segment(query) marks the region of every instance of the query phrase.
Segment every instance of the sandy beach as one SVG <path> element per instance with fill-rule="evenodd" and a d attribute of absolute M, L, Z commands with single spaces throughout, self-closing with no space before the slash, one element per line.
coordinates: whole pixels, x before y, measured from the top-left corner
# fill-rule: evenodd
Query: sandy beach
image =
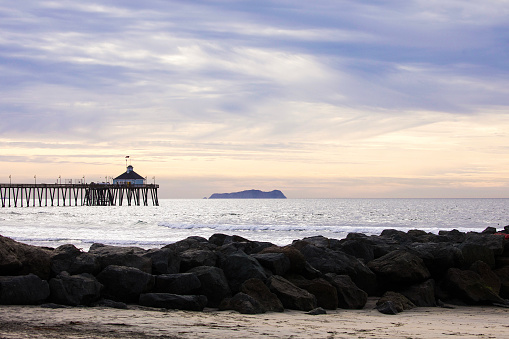
<path fill-rule="evenodd" d="M 230 311 L 218 311 L 210 308 L 204 312 L 195 312 L 153 309 L 134 306 L 126 310 L 106 308 L 84 308 L 76 307 L 52 309 L 35 306 L 0 306 L 0 338 L 232 338 L 236 337 L 241 338 L 437 338 L 454 336 L 464 338 L 509 338 L 509 309 L 496 307 L 482 306 L 470 307 L 458 306 L 453 309 L 437 308 L 417 308 L 394 315 L 384 315 L 373 309 L 375 299 L 371 299 L 363 310 L 342 310 L 328 311 L 328 314 L 312 316 L 300 311 L 286 311 L 282 313 L 269 313 L 258 315 L 245 315 Z"/>

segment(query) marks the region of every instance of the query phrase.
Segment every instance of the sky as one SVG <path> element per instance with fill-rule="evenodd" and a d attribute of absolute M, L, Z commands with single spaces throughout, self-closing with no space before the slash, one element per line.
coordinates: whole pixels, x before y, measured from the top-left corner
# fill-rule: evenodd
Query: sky
<path fill-rule="evenodd" d="M 161 198 L 204 198 L 214 193 L 233 192 L 247 189 L 282 190 L 288 198 L 509 198 L 509 0 L 338 0 L 334 1 L 282 0 L 200 0 L 192 1 L 152 0 L 138 1 L 0 0 L 0 182 L 27 183 L 54 183 L 58 180 L 104 181 L 124 173 L 127 155 L 136 172 L 159 185 Z"/>

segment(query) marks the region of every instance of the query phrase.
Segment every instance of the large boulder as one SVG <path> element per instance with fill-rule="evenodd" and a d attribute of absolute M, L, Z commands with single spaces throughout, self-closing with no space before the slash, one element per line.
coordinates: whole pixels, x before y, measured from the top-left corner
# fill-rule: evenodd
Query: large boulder
<path fill-rule="evenodd" d="M 376 287 L 376 276 L 362 261 L 350 255 L 340 252 L 336 252 L 327 248 L 321 248 L 302 241 L 294 244 L 304 256 L 311 266 L 319 270 L 324 274 L 329 273 L 333 273 L 341 275 L 349 275 L 358 286 L 369 294 L 375 293 Z"/>
<path fill-rule="evenodd" d="M 305 290 L 312 294 L 316 297 L 317 301 L 317 306 L 326 309 L 335 310 L 338 306 L 338 296 L 336 288 L 332 285 L 326 280 L 322 278 L 317 278 L 310 280 L 298 276 L 296 277 L 287 277 L 288 280 L 296 286 Z"/>
<path fill-rule="evenodd" d="M 182 272 L 186 272 L 191 269 L 195 267 L 202 266 L 215 266 L 217 261 L 217 254 L 211 250 L 207 248 L 200 249 L 198 248 L 191 248 L 180 253 L 180 260 L 181 258 L 180 266 Z"/>
<path fill-rule="evenodd" d="M 471 265 L 470 270 L 476 272 L 483 279 L 487 286 L 493 290 L 497 294 L 499 294 L 501 287 L 501 281 L 499 277 L 492 271 L 489 265 L 482 261 L 476 261 Z"/>
<path fill-rule="evenodd" d="M 271 271 L 273 275 L 278 275 L 282 276 L 289 271 L 291 266 L 290 261 L 288 257 L 282 253 L 259 253 L 255 254 L 252 254 L 251 257 L 255 258 L 261 265 Z"/>
<path fill-rule="evenodd" d="M 469 268 L 474 262 L 478 261 L 482 261 L 489 265 L 491 268 L 495 268 L 495 258 L 493 250 L 481 244 L 469 243 L 463 243 L 459 245 L 459 249 L 461 250 L 464 260 L 462 268 Z M 491 234 L 487 236 L 493 237 Z"/>
<path fill-rule="evenodd" d="M 174 250 L 175 252 L 180 253 L 190 249 L 206 249 L 213 250 L 217 248 L 217 246 L 211 243 L 206 239 L 202 237 L 198 236 L 190 236 L 190 237 L 168 245 L 167 245 L 162 248 L 168 248 Z"/>
<path fill-rule="evenodd" d="M 432 307 L 436 306 L 435 289 L 435 283 L 433 279 L 430 279 L 426 281 L 415 285 L 410 286 L 399 292 L 412 302 L 415 306 L 420 307 Z"/>
<path fill-rule="evenodd" d="M 367 302 L 368 298 L 368 294 L 364 291 L 357 287 L 357 286 L 348 275 L 338 275 L 333 273 L 329 273 L 325 276 L 331 284 L 336 288 L 338 301 L 338 307 L 346 309 L 362 309 Z"/>
<path fill-rule="evenodd" d="M 305 311 L 309 311 L 317 307 L 316 297 L 307 291 L 296 286 L 287 280 L 280 276 L 273 275 L 268 280 L 268 285 L 271 292 L 275 293 L 285 308 Z"/>
<path fill-rule="evenodd" d="M 50 258 L 51 254 L 50 250 L 17 242 L 10 238 L 0 236 L 0 275 L 25 275 L 32 273 L 38 276 L 42 279 L 49 279 L 50 275 L 51 260 Z"/>
<path fill-rule="evenodd" d="M 14 305 L 36 305 L 41 303 L 49 297 L 50 291 L 47 281 L 43 280 L 34 274 L 31 273 L 23 276 L 0 276 L 0 304 L 7 305 L 13 304 Z"/>
<path fill-rule="evenodd" d="M 266 312 L 265 308 L 254 298 L 249 295 L 242 292 L 239 292 L 231 298 L 227 298 L 222 301 L 219 307 L 219 310 L 234 310 L 242 314 L 260 314 Z"/>
<path fill-rule="evenodd" d="M 103 295 L 105 298 L 112 299 L 116 301 L 127 302 L 137 302 L 139 298 L 140 294 L 148 292 L 153 288 L 155 281 L 154 276 L 150 274 L 133 267 L 110 265 L 103 270 L 96 278 L 104 285 Z"/>
<path fill-rule="evenodd" d="M 52 302 L 59 304 L 74 306 L 81 305 L 89 305 L 99 299 L 100 297 L 102 286 L 95 277 L 88 273 L 84 273 L 77 275 L 71 275 L 64 271 L 49 281 L 50 290 L 51 294 L 50 298 Z"/>
<path fill-rule="evenodd" d="M 188 271 L 188 273 L 192 273 L 196 275 L 201 282 L 201 286 L 198 290 L 198 294 L 204 295 L 208 298 L 207 307 L 218 307 L 223 299 L 231 296 L 231 291 L 224 273 L 222 269 L 210 266 L 199 266 Z"/>
<path fill-rule="evenodd" d="M 234 294 L 235 293 L 239 292 L 241 286 L 246 280 L 254 278 L 264 281 L 267 279 L 265 271 L 257 260 L 241 251 L 234 252 L 235 253 L 222 257 L 220 261 L 219 266 L 223 271 L 229 283 L 230 288 Z"/>
<path fill-rule="evenodd" d="M 424 264 L 422 259 L 406 251 L 398 250 L 390 253 L 384 256 L 374 260 L 368 263 L 368 266 L 377 276 L 378 281 L 383 289 L 395 286 L 403 286 L 416 283 L 421 282 L 430 278 L 430 273 Z"/>
<path fill-rule="evenodd" d="M 181 260 L 178 254 L 174 249 L 168 248 L 164 248 L 160 249 L 151 249 L 146 252 L 143 256 L 149 258 L 152 263 L 152 274 L 158 275 L 161 274 L 170 274 L 179 273 L 180 269 Z"/>
<path fill-rule="evenodd" d="M 501 298 L 509 299 L 509 266 L 508 266 L 501 268 L 494 271 L 494 272 L 499 278 L 501 283 L 500 294 Z"/>
<path fill-rule="evenodd" d="M 464 261 L 462 251 L 452 243 L 438 242 L 440 243 L 420 243 L 412 244 L 411 252 L 421 258 L 433 277 L 440 277 L 444 276 L 449 268 L 454 267 L 462 267 Z"/>
<path fill-rule="evenodd" d="M 196 274 L 190 273 L 178 273 L 176 274 L 168 274 L 160 275 L 155 277 L 155 290 L 156 292 L 177 294 L 182 295 L 195 294 L 194 292 L 198 290 L 201 286 L 201 283 Z"/>
<path fill-rule="evenodd" d="M 152 272 L 152 260 L 144 255 L 148 252 L 142 248 L 134 247 L 123 247 L 113 246 L 95 243 L 89 248 L 89 253 L 96 255 L 101 266 L 102 270 L 111 265 L 131 267 L 136 268 L 144 272 L 151 274 Z"/>
<path fill-rule="evenodd" d="M 450 268 L 446 276 L 445 284 L 450 293 L 460 298 L 466 302 L 472 304 L 500 303 L 504 304 L 504 300 L 499 295 L 495 293 L 489 285 L 482 279 L 480 275 L 473 271 L 467 270 L 462 270 L 455 268 Z"/>
<path fill-rule="evenodd" d="M 290 271 L 297 274 L 302 274 L 304 275 L 307 271 L 306 259 L 303 255 L 298 249 L 293 246 L 289 245 L 283 247 L 273 246 L 263 249 L 259 254 L 272 253 L 281 253 L 289 259 L 290 263 Z"/>
<path fill-rule="evenodd" d="M 74 275 L 83 273 L 87 273 L 95 275 L 99 273 L 101 269 L 101 266 L 96 256 L 90 253 L 83 252 L 71 244 L 58 246 L 51 254 L 51 270 L 54 275 L 58 275 L 60 273 L 65 271 L 71 275 Z"/>
<path fill-rule="evenodd" d="M 241 289 L 242 292 L 250 296 L 259 302 L 266 311 L 283 312 L 284 308 L 281 302 L 276 295 L 277 294 L 272 293 L 262 280 L 258 279 L 249 279 L 242 284 Z"/>
<path fill-rule="evenodd" d="M 465 243 L 470 244 L 475 244 L 490 249 L 494 255 L 499 255 L 503 254 L 504 250 L 505 242 L 505 236 L 498 234 L 485 234 L 487 233 L 482 234 L 474 232 L 470 232 L 466 234 Z"/>
<path fill-rule="evenodd" d="M 159 308 L 174 309 L 194 311 L 202 311 L 207 303 L 207 297 L 202 295 L 179 295 L 167 293 L 145 293 L 140 295 L 139 300 L 139 304 L 143 306 L 150 307 Z"/>

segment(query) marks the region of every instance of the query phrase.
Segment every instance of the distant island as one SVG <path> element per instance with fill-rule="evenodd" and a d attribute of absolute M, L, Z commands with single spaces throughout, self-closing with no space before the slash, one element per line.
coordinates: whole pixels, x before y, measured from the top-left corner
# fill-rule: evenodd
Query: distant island
<path fill-rule="evenodd" d="M 228 193 L 215 193 L 210 196 L 209 199 L 286 199 L 286 196 L 279 190 L 274 190 L 269 192 L 265 192 L 258 190 L 245 190 L 240 192 Z"/>

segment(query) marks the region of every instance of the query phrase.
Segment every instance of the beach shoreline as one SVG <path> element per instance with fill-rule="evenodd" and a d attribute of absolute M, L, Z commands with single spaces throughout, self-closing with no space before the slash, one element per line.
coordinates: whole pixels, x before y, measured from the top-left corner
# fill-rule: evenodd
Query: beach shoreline
<path fill-rule="evenodd" d="M 44 308 L 40 306 L 0 306 L 0 339 L 21 338 L 225 338 L 239 337 L 244 338 L 434 338 L 457 336 L 463 338 L 498 338 L 509 337 L 508 308 L 489 306 L 457 306 L 453 309 L 433 307 L 420 307 L 394 315 L 385 315 L 374 309 L 376 298 L 371 298 L 362 310 L 330 310 L 324 315 L 311 316 L 302 311 L 286 310 L 281 313 L 275 312 L 253 315 L 240 314 L 234 311 L 219 311 L 215 309 L 207 309 L 203 312 L 198 312 L 149 308 L 132 305 L 126 310 L 101 307 L 86 307 Z"/>

